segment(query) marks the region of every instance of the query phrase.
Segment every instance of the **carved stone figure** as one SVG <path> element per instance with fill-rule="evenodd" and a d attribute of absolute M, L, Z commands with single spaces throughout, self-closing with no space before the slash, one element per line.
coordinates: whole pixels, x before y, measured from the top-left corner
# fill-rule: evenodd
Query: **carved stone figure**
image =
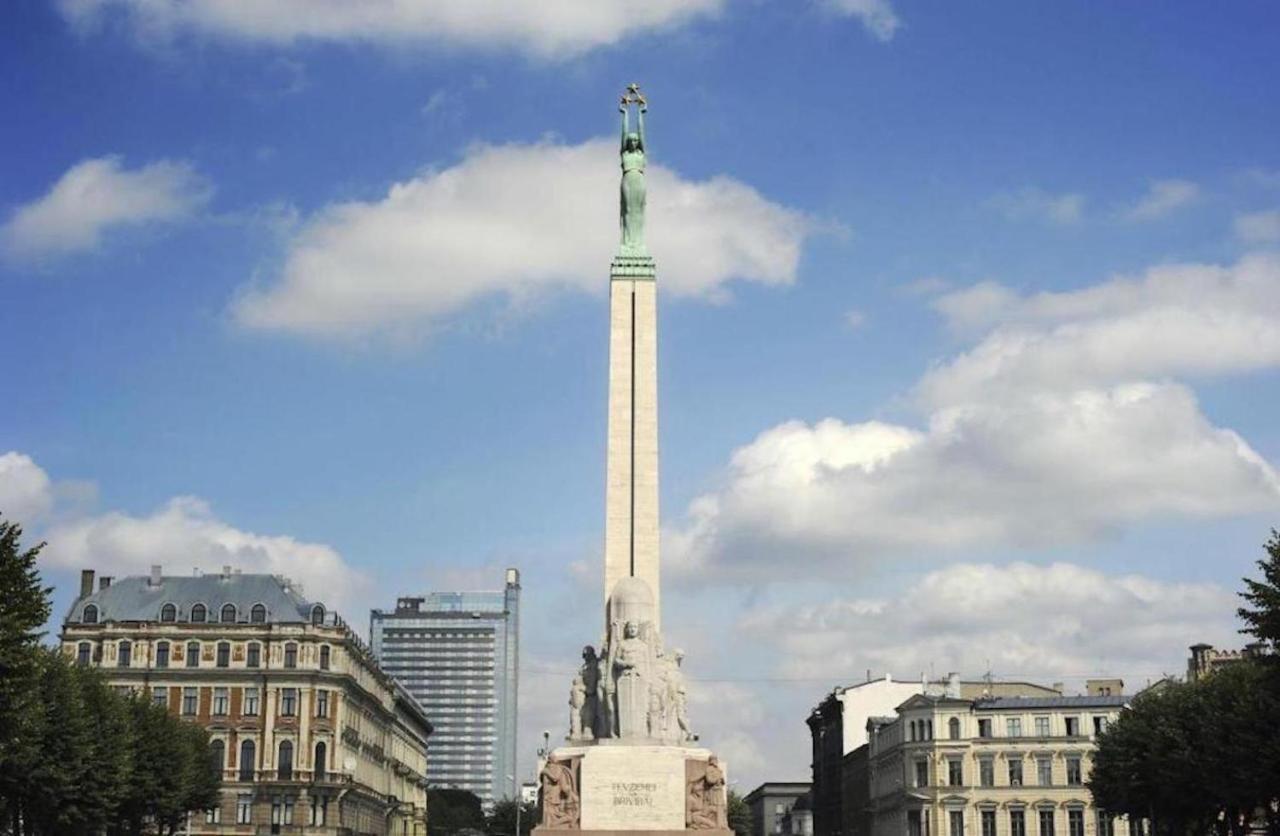
<path fill-rule="evenodd" d="M 552 829 L 578 829 L 580 820 L 580 802 L 572 761 L 548 760 L 540 775 L 542 815 L 541 827 Z"/>
<path fill-rule="evenodd" d="M 620 150 L 622 173 L 620 214 L 622 238 L 621 253 L 629 255 L 644 255 L 646 251 L 644 240 L 646 189 L 644 173 L 646 161 L 644 131 L 644 115 L 647 110 L 647 103 L 639 91 L 638 85 L 632 84 L 622 97 L 619 108 L 622 114 L 621 146 Z M 637 105 L 637 132 L 631 132 L 629 128 L 629 110 L 632 103 Z"/>
<path fill-rule="evenodd" d="M 668 673 L 668 698 L 670 709 L 677 727 L 677 740 L 681 742 L 694 740 L 689 724 L 687 709 L 687 689 L 681 668 L 684 655 L 683 650 L 675 649 L 673 656 L 673 667 Z"/>
<path fill-rule="evenodd" d="M 613 655 L 613 667 L 616 678 L 616 722 L 619 738 L 646 736 L 648 732 L 649 673 L 648 666 L 650 647 L 639 635 L 639 626 L 634 622 L 627 622 L 622 630 L 623 637 Z"/>
<path fill-rule="evenodd" d="M 693 765 L 694 777 L 687 782 L 686 811 L 686 828 L 691 829 L 727 829 L 727 819 L 725 785 L 725 778 L 716 756 L 711 756 L 704 764 Z"/>
<path fill-rule="evenodd" d="M 599 663 L 594 648 L 589 645 L 583 648 L 583 664 L 578 677 L 582 681 L 583 693 L 582 704 L 576 708 L 579 730 L 576 734 L 571 732 L 571 739 L 591 739 L 597 736 L 597 719 L 599 699 Z"/>
<path fill-rule="evenodd" d="M 582 674 L 577 674 L 572 683 L 569 702 L 570 708 L 570 739 L 575 740 L 585 739 L 583 717 L 587 700 L 587 693 Z"/>
<path fill-rule="evenodd" d="M 598 688 L 597 693 L 597 713 L 595 734 L 597 738 L 610 738 L 618 736 L 617 717 L 614 706 L 616 691 L 610 656 L 607 654 L 598 658 L 597 671 Z"/>

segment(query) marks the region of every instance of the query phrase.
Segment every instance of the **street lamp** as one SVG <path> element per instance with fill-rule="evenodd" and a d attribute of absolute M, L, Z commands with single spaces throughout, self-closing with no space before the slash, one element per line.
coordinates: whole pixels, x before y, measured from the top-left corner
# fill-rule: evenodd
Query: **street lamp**
<path fill-rule="evenodd" d="M 516 789 L 514 801 L 516 805 L 516 815 L 515 832 L 514 836 L 521 836 L 521 817 L 523 804 L 521 794 L 521 789 L 515 775 L 509 774 L 506 777 L 511 780 Z"/>

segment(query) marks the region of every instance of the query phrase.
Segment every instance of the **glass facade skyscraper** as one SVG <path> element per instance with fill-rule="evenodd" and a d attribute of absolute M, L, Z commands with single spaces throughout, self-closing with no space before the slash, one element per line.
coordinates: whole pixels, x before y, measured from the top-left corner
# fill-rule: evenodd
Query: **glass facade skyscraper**
<path fill-rule="evenodd" d="M 518 693 L 519 571 L 508 568 L 502 590 L 470 592 L 434 592 L 422 597 L 399 598 L 394 612 L 372 610 L 370 635 L 373 651 L 382 666 L 418 700 L 436 729 L 429 742 L 427 776 L 431 786 L 464 789 L 475 793 L 486 804 L 519 794 L 515 780 L 506 776 L 518 776 L 516 760 Z"/>

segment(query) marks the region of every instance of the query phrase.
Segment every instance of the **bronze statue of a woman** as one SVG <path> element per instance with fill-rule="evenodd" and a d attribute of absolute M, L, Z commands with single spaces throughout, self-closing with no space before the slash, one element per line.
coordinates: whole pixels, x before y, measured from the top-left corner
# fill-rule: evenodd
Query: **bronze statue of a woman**
<path fill-rule="evenodd" d="M 621 99 L 619 109 L 622 114 L 621 141 L 620 153 L 622 170 L 620 215 L 622 240 L 621 251 L 623 255 L 645 255 L 644 233 L 646 194 L 644 174 L 646 163 L 644 129 L 644 115 L 647 110 L 647 103 L 636 84 L 631 84 Z M 631 132 L 629 126 L 629 106 L 633 103 L 637 105 L 637 132 Z"/>

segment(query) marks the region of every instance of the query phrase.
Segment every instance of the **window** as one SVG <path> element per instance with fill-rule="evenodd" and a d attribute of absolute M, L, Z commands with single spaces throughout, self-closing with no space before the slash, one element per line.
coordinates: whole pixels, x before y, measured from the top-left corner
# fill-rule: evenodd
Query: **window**
<path fill-rule="evenodd" d="M 992 730 L 990 718 L 982 718 L 978 720 L 978 737 L 986 739 L 992 737 Z"/>
<path fill-rule="evenodd" d="M 131 663 L 131 641 L 120 641 L 117 646 L 117 663 L 119 667 L 130 667 Z"/>
<path fill-rule="evenodd" d="M 923 831 L 921 813 L 919 810 L 911 810 L 907 811 L 908 836 L 922 836 Z"/>
<path fill-rule="evenodd" d="M 963 778 L 962 761 L 958 758 L 952 758 L 948 760 L 948 786 L 963 786 Z"/>
<path fill-rule="evenodd" d="M 1054 836 L 1054 811 L 1050 808 L 1047 808 L 1038 810 L 1039 825 L 1038 836 Z"/>
<path fill-rule="evenodd" d="M 293 743 L 288 740 L 280 742 L 278 753 L 277 766 L 278 778 L 281 780 L 289 780 L 292 778 L 293 762 Z"/>
<path fill-rule="evenodd" d="M 1068 836 L 1085 836 L 1084 821 L 1084 813 L 1083 809 L 1073 808 L 1067 811 L 1068 819 Z"/>
<path fill-rule="evenodd" d="M 1097 836 L 1114 836 L 1114 818 L 1109 814 L 1101 809 L 1096 812 L 1096 821 L 1097 825 L 1096 830 Z"/>
<path fill-rule="evenodd" d="M 964 815 L 962 810 L 951 810 L 949 813 L 949 832 L 950 836 L 963 836 L 964 830 Z"/>
<path fill-rule="evenodd" d="M 1064 717 L 1065 730 L 1065 734 L 1070 737 L 1079 736 L 1079 717 Z"/>
<path fill-rule="evenodd" d="M 88 642 L 80 642 L 77 648 L 77 664 L 81 666 L 87 666 L 90 664 L 92 655 L 92 645 Z"/>
<path fill-rule="evenodd" d="M 156 643 L 155 660 L 155 668 L 167 668 L 169 665 L 170 651 L 170 646 L 168 642 L 161 641 Z"/>
<path fill-rule="evenodd" d="M 1025 811 L 1020 809 L 1015 809 L 1010 811 L 1009 815 L 1010 819 L 1010 836 L 1026 836 Z"/>
<path fill-rule="evenodd" d="M 297 696 L 298 692 L 296 688 L 286 688 L 281 691 L 280 715 L 284 717 L 291 717 L 296 716 L 297 710 Z"/>
<path fill-rule="evenodd" d="M 296 668 L 297 664 L 297 656 L 298 652 L 297 645 L 293 643 L 289 643 L 285 645 L 284 658 L 284 668 Z"/>
<path fill-rule="evenodd" d="M 315 715 L 319 718 L 328 718 L 328 704 L 329 692 L 326 690 L 320 690 L 316 692 L 316 708 Z"/>
<path fill-rule="evenodd" d="M 1052 761 L 1050 757 L 1037 757 L 1037 781 L 1039 786 L 1052 786 Z"/>
<path fill-rule="evenodd" d="M 186 667 L 198 667 L 199 663 L 200 649 L 200 643 L 194 642 L 188 642 L 186 649 Z"/>
<path fill-rule="evenodd" d="M 310 819 L 309 823 L 314 826 L 322 826 L 326 824 L 328 798 L 312 797 L 311 802 Z"/>
<path fill-rule="evenodd" d="M 1050 718 L 1046 716 L 1038 716 L 1034 718 L 1035 726 L 1035 733 L 1037 737 L 1046 737 L 1050 736 Z"/>
<path fill-rule="evenodd" d="M 160 610 L 160 621 L 164 623 L 169 623 L 176 622 L 177 618 L 177 610 L 175 605 L 171 603 L 165 603 Z"/>
<path fill-rule="evenodd" d="M 954 740 L 960 739 L 960 719 L 953 717 L 948 721 L 948 729 L 949 739 Z"/>
<path fill-rule="evenodd" d="M 220 621 L 224 623 L 233 623 L 236 621 L 237 613 L 236 608 L 234 604 L 228 603 L 221 608 Z"/>
<path fill-rule="evenodd" d="M 979 773 L 980 785 L 983 787 L 990 787 L 994 786 L 994 761 L 990 758 L 983 758 L 979 760 Z"/>
<path fill-rule="evenodd" d="M 202 604 L 197 603 L 191 607 L 190 620 L 193 623 L 204 623 L 207 619 L 207 608 Z"/>
<path fill-rule="evenodd" d="M 929 785 L 928 764 L 926 760 L 917 760 L 915 763 L 915 786 L 920 787 L 925 787 Z"/>
<path fill-rule="evenodd" d="M 254 777 L 255 765 L 255 742 L 247 739 L 242 742 L 240 747 L 238 780 L 244 782 L 252 781 Z M 247 798 L 251 798 L 251 796 L 241 796 L 242 799 Z"/>
<path fill-rule="evenodd" d="M 252 795 L 248 794 L 238 794 L 237 799 L 236 811 L 236 824 L 250 824 L 252 816 Z"/>
<path fill-rule="evenodd" d="M 246 663 L 247 667 L 255 668 L 260 666 L 261 658 L 261 645 L 255 642 L 248 644 L 247 648 Z"/>
<path fill-rule="evenodd" d="M 98 610 L 97 606 L 92 604 L 84 607 L 82 614 L 82 622 L 86 624 L 96 624 L 98 621 Z"/>
<path fill-rule="evenodd" d="M 329 670 L 330 666 L 331 650 L 330 646 L 324 645 L 320 649 L 319 664 L 320 670 Z"/>
<path fill-rule="evenodd" d="M 221 810 L 220 806 L 215 806 L 205 811 L 205 824 L 217 824 L 221 823 Z"/>
<path fill-rule="evenodd" d="M 925 740 L 933 740 L 934 736 L 933 723 L 932 719 L 925 720 Z"/>
<path fill-rule="evenodd" d="M 311 623 L 314 625 L 322 625 L 324 622 L 325 611 L 323 605 L 316 605 L 312 608 L 311 615 Z"/>
<path fill-rule="evenodd" d="M 266 607 L 262 604 L 256 604 L 251 608 L 250 619 L 250 623 L 264 623 L 266 620 Z"/>
<path fill-rule="evenodd" d="M 219 687 L 214 689 L 213 698 L 212 714 L 218 716 L 226 716 L 229 712 L 229 689 L 224 687 Z"/>
<path fill-rule="evenodd" d="M 315 746 L 313 767 L 316 780 L 324 780 L 327 769 L 326 761 L 327 753 L 327 747 L 325 742 L 318 742 Z"/>
<path fill-rule="evenodd" d="M 197 709 L 197 688 L 193 687 L 183 687 L 182 710 L 182 714 L 188 716 L 196 715 Z"/>
<path fill-rule="evenodd" d="M 1010 717 L 1006 721 L 1006 737 L 1022 737 L 1021 718 Z"/>
<path fill-rule="evenodd" d="M 1023 779 L 1022 759 L 1018 758 L 1011 758 L 1008 763 L 1009 783 L 1010 786 L 1021 786 Z"/>
<path fill-rule="evenodd" d="M 216 738 L 210 741 L 209 750 L 210 762 L 214 769 L 220 773 L 225 765 L 225 742 L 221 739 Z"/>
<path fill-rule="evenodd" d="M 155 705 L 162 708 L 167 708 L 168 696 L 166 687 L 158 686 L 152 688 L 152 700 Z"/>
<path fill-rule="evenodd" d="M 916 721 L 911 721 L 908 726 L 909 730 L 909 741 L 914 742 L 917 738 Z"/>
<path fill-rule="evenodd" d="M 230 642 L 220 642 L 217 646 L 216 661 L 217 667 L 224 668 L 229 667 L 230 655 Z"/>
<path fill-rule="evenodd" d="M 247 716 L 256 716 L 259 712 L 258 702 L 259 700 L 257 687 L 245 687 L 243 697 L 243 714 Z"/>
<path fill-rule="evenodd" d="M 1067 782 L 1068 786 L 1080 786 L 1082 783 L 1082 769 L 1081 758 L 1078 756 L 1069 756 L 1066 760 Z"/>
<path fill-rule="evenodd" d="M 1107 730 L 1107 718 L 1104 716 L 1095 716 L 1093 719 L 1094 735 L 1100 735 Z"/>
<path fill-rule="evenodd" d="M 995 810 L 983 810 L 980 812 L 981 822 L 981 836 L 996 836 L 996 814 Z"/>

